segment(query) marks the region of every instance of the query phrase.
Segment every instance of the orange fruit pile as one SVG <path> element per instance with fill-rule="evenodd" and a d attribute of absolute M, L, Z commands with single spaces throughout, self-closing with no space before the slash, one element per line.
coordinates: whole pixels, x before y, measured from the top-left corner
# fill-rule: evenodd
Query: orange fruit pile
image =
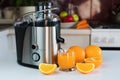
<path fill-rule="evenodd" d="M 54 73 L 57 67 L 57 65 L 56 64 L 52 64 L 43 63 L 39 64 L 39 68 L 38 66 L 39 69 L 42 73 L 47 75 L 50 74 Z"/>
<path fill-rule="evenodd" d="M 86 74 L 92 72 L 93 70 L 101 65 L 103 61 L 102 56 L 102 50 L 99 46 L 95 45 L 91 45 L 87 46 L 84 50 L 82 47 L 78 46 L 71 46 L 68 50 L 68 54 L 69 52 L 69 51 L 73 51 L 75 56 L 76 69 L 82 73 Z M 39 66 L 39 70 L 44 74 L 51 74 L 55 72 L 56 71 L 57 65 L 55 64 L 51 64 L 41 63 Z"/>
<path fill-rule="evenodd" d="M 85 50 L 82 48 L 78 46 L 73 46 L 69 48 L 69 49 L 74 51 L 75 53 L 76 58 L 75 56 L 76 60 L 76 66 L 77 70 L 78 70 L 83 73 L 87 73 L 92 72 L 93 68 L 95 68 L 99 67 L 102 63 L 103 59 L 102 58 L 102 50 L 99 46 L 95 45 L 90 45 L 86 47 Z M 94 65 L 94 67 L 90 68 L 88 65 L 89 62 L 89 65 Z M 87 66 L 85 70 L 84 67 L 86 66 Z"/>
<path fill-rule="evenodd" d="M 99 67 L 102 63 L 103 59 L 102 58 L 102 50 L 99 46 L 95 45 L 88 45 L 90 46 L 86 47 L 85 51 L 85 55 L 86 59 L 84 60 L 86 64 L 87 63 L 94 63 L 95 64 L 95 68 Z"/>

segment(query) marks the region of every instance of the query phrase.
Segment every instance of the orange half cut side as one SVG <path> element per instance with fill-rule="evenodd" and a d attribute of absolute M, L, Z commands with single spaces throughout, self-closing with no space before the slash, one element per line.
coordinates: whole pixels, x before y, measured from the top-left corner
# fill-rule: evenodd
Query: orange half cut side
<path fill-rule="evenodd" d="M 57 65 L 55 64 L 50 64 L 43 63 L 39 64 L 39 70 L 44 74 L 50 74 L 54 73 L 57 67 Z"/>
<path fill-rule="evenodd" d="M 95 66 L 93 63 L 77 63 L 76 66 L 77 70 L 81 72 L 82 73 L 86 74 L 92 72 L 94 70 Z"/>
<path fill-rule="evenodd" d="M 83 61 L 86 63 L 94 63 L 96 69 L 98 67 L 102 64 L 103 59 L 101 58 L 103 57 L 90 57 L 92 58 L 87 58 Z"/>

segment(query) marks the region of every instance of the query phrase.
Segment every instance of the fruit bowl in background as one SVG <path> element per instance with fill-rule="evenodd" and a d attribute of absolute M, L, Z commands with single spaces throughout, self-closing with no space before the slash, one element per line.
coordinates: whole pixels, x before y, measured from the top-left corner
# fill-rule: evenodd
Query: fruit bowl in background
<path fill-rule="evenodd" d="M 67 29 L 68 28 L 74 28 L 77 23 L 78 22 L 65 22 L 61 23 L 61 28 Z"/>

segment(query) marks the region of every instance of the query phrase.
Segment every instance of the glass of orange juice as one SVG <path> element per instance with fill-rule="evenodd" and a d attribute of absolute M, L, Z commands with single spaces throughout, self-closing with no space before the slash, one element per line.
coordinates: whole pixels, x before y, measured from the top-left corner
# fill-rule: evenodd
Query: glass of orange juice
<path fill-rule="evenodd" d="M 58 56 L 58 61 L 59 69 L 62 71 L 71 71 L 75 70 L 75 56 L 73 51 L 69 50 L 60 49 L 59 51 L 58 49 L 58 54 L 57 58 Z"/>

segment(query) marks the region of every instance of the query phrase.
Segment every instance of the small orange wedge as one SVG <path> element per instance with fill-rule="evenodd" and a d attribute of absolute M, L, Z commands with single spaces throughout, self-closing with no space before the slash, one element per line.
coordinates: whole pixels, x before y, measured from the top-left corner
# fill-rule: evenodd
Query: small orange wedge
<path fill-rule="evenodd" d="M 92 58 L 87 58 L 83 61 L 86 63 L 94 63 L 96 69 L 98 67 L 102 64 L 103 59 L 101 58 L 103 57 L 90 57 Z"/>
<path fill-rule="evenodd" d="M 44 74 L 48 74 L 46 75 L 54 73 L 57 67 L 57 65 L 55 64 L 50 64 L 43 63 L 39 64 L 39 70 Z"/>
<path fill-rule="evenodd" d="M 76 63 L 76 67 L 78 71 L 80 71 L 82 73 L 86 74 L 92 72 L 94 70 L 95 66 L 93 63 Z"/>

